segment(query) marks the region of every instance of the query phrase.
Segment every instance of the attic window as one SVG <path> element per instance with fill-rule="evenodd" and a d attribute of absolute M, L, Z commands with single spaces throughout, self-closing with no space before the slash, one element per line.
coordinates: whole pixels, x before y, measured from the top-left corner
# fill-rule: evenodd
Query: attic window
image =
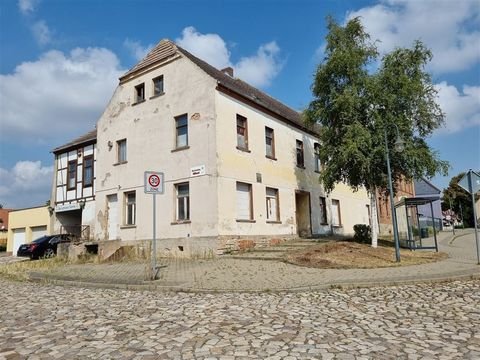
<path fill-rule="evenodd" d="M 163 75 L 162 75 L 153 79 L 153 96 L 157 96 L 163 94 L 164 92 L 164 80 Z"/>
<path fill-rule="evenodd" d="M 145 85 L 143 82 L 142 84 L 135 86 L 135 103 L 139 103 L 145 101 Z"/>

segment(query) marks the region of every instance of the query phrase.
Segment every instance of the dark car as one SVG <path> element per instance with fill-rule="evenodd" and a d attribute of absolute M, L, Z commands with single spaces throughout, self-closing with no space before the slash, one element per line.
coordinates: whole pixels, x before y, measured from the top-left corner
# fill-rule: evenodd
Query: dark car
<path fill-rule="evenodd" d="M 17 252 L 17 257 L 29 257 L 32 259 L 45 258 L 49 258 L 55 256 L 57 252 L 57 247 L 59 243 L 65 242 L 69 242 L 73 240 L 73 235 L 67 234 L 61 234 L 57 235 L 49 235 L 43 236 L 39 238 L 28 244 L 24 244 L 20 246 Z"/>

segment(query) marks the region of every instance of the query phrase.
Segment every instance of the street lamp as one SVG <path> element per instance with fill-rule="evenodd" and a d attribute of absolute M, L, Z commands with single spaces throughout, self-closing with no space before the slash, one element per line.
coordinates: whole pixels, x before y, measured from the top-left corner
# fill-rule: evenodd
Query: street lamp
<path fill-rule="evenodd" d="M 394 236 L 396 262 L 400 262 L 400 256 L 399 239 L 397 223 L 395 214 L 395 210 L 393 194 L 394 191 L 392 183 L 392 178 L 390 164 L 389 151 L 388 147 L 387 126 L 385 126 L 384 129 L 385 143 L 386 155 L 388 178 L 390 198 L 391 207 L 392 221 Z M 395 150 L 398 152 L 402 152 L 405 147 L 405 142 L 401 137 L 397 125 L 393 123 L 387 124 L 395 126 L 397 134 L 397 138 L 395 142 Z"/>

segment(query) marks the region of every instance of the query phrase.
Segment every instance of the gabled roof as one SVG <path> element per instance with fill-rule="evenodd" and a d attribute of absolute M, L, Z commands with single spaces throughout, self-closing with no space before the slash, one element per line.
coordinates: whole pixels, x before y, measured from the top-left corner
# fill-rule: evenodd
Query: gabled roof
<path fill-rule="evenodd" d="M 53 153 L 56 154 L 67 151 L 72 150 L 79 147 L 81 145 L 86 145 L 94 143 L 96 143 L 97 135 L 97 129 L 95 129 L 71 141 L 52 150 Z"/>
<path fill-rule="evenodd" d="M 169 40 L 165 39 L 159 42 L 142 60 L 120 78 L 121 83 L 142 73 L 149 68 L 172 59 L 179 54 L 189 59 L 206 73 L 217 81 L 218 85 L 218 89 L 238 95 L 249 102 L 270 112 L 287 122 L 299 127 L 303 130 L 310 133 L 316 134 L 313 128 L 306 125 L 303 121 L 300 113 L 294 110 L 277 100 L 256 88 L 237 78 L 232 77 L 221 71 L 190 53 Z"/>

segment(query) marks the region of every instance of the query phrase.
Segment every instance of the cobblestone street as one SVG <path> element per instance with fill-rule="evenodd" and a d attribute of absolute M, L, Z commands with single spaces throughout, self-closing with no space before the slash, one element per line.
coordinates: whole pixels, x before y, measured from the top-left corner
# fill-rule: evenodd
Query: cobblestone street
<path fill-rule="evenodd" d="M 212 294 L 172 293 L 77 288 L 27 283 L 0 281 L 2 289 L 0 300 L 3 307 L 0 325 L 0 358 L 13 359 L 194 359 L 421 359 L 480 359 L 480 281 L 473 281 L 343 290 L 337 289 L 299 293 L 263 293 L 259 294 L 237 293 Z"/>

